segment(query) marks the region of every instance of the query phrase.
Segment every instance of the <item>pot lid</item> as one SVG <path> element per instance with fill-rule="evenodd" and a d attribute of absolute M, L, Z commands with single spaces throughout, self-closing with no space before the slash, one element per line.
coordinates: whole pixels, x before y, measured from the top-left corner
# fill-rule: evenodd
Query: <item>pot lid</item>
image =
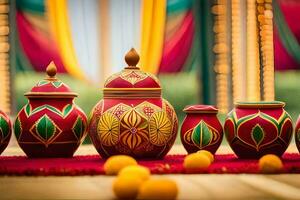
<path fill-rule="evenodd" d="M 183 111 L 187 113 L 218 113 L 218 109 L 214 106 L 210 105 L 189 105 L 185 107 Z"/>
<path fill-rule="evenodd" d="M 73 98 L 77 96 L 77 94 L 71 91 L 71 89 L 67 85 L 57 78 L 56 77 L 57 69 L 53 61 L 47 67 L 46 69 L 47 77 L 37 83 L 31 90 L 31 91 L 24 94 L 27 97 L 39 97 L 39 98 L 43 97 L 47 97 L 60 98 L 60 97 L 65 98 Z"/>
<path fill-rule="evenodd" d="M 159 81 L 153 74 L 142 71 L 137 65 L 139 61 L 140 58 L 138 54 L 134 48 L 133 48 L 125 55 L 125 60 L 128 66 L 123 69 L 123 70 L 115 74 L 114 74 L 107 79 L 104 85 L 104 90 L 112 90 L 110 89 L 119 90 L 124 90 L 122 89 L 133 90 L 145 89 L 156 90 L 161 90 L 160 82 Z"/>

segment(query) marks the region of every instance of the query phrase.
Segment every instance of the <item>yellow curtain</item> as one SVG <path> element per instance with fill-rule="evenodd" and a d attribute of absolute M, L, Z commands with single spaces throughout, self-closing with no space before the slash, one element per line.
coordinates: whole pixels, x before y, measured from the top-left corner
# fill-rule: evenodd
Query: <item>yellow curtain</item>
<path fill-rule="evenodd" d="M 76 57 L 74 48 L 72 42 L 69 22 L 68 18 L 67 5 L 67 0 L 47 0 L 46 5 L 47 5 L 47 9 L 50 25 L 59 49 L 60 54 L 64 65 L 66 69 L 69 74 L 80 79 L 86 79 L 82 70 L 81 70 Z"/>
<path fill-rule="evenodd" d="M 140 65 L 143 70 L 156 74 L 158 71 L 162 53 L 163 49 L 164 33 L 166 17 L 166 0 L 143 0 L 142 7 L 142 17 L 141 24 L 142 22 L 141 45 L 141 60 Z"/>

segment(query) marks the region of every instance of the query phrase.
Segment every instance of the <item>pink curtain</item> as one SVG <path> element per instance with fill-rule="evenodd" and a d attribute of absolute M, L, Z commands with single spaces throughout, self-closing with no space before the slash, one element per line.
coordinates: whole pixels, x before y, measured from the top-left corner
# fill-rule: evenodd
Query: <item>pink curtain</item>
<path fill-rule="evenodd" d="M 280 0 L 279 3 L 282 12 L 289 27 L 297 39 L 299 44 L 300 44 L 300 13 L 299 15 L 300 7 L 300 1 L 292 0 Z M 300 64 L 298 63 L 290 56 L 281 42 L 278 34 L 275 27 L 274 36 L 275 60 L 275 69 L 278 70 L 283 70 L 300 69 Z"/>
<path fill-rule="evenodd" d="M 192 12 L 193 11 L 188 11 L 183 21 L 181 26 L 175 34 L 167 41 L 166 40 L 164 44 L 162 57 L 159 70 L 159 73 L 167 73 L 178 72 L 182 69 L 191 49 L 195 30 L 194 18 Z"/>

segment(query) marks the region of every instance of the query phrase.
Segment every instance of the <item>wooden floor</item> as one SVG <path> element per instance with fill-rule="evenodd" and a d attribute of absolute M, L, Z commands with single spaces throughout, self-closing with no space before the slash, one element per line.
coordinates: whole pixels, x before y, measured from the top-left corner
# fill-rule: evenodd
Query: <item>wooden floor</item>
<path fill-rule="evenodd" d="M 154 175 L 154 177 L 168 177 L 176 181 L 179 187 L 179 194 L 178 199 L 259 199 L 300 199 L 300 175 L 293 174 L 273 175 L 248 175 L 244 174 L 238 175 L 211 175 Z M 102 176 L 88 176 L 66 177 L 2 177 L 0 179 L 0 199 L 109 199 L 115 199 L 111 187 L 114 177 Z M 80 147 L 76 154 L 80 155 L 97 153 L 91 145 L 86 145 Z M 2 155 L 23 155 L 22 151 L 12 143 L 11 145 Z M 184 149 L 179 145 L 175 145 L 170 153 L 185 153 Z M 230 153 L 231 151 L 228 146 L 221 146 L 217 153 Z M 295 146 L 291 145 L 288 152 L 297 152 Z"/>

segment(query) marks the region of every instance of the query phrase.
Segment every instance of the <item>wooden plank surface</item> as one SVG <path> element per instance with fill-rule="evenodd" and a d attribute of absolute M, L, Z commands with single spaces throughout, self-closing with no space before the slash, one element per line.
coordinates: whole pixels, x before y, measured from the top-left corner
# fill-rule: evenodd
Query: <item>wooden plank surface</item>
<path fill-rule="evenodd" d="M 255 175 L 205 175 L 154 175 L 153 177 L 161 178 L 162 176 L 170 178 L 176 181 L 179 187 L 179 194 L 178 199 L 300 199 L 300 184 L 295 186 L 285 182 L 280 182 L 281 178 L 289 180 L 294 179 L 300 180 L 300 175 L 273 175 L 269 176 Z M 0 199 L 115 199 L 111 187 L 114 177 L 102 176 L 82 176 L 78 177 L 0 177 Z"/>
<path fill-rule="evenodd" d="M 300 175 L 293 174 L 271 175 L 248 175 L 244 174 L 236 175 L 227 175 L 204 174 L 200 175 L 153 175 L 154 178 L 167 177 L 176 181 L 179 187 L 179 194 L 178 199 L 300 199 Z M 114 199 L 114 197 L 111 186 L 115 177 L 107 176 L 98 176 L 56 177 L 52 176 L 48 177 L 8 177 L 2 176 L 0 179 L 0 199 Z M 97 153 L 92 145 L 82 145 L 76 153 L 76 155 L 95 154 Z M 25 155 L 15 144 L 11 144 L 9 148 L 2 155 Z M 175 145 L 169 154 L 182 154 L 186 152 L 181 145 Z M 223 145 L 218 151 L 219 154 L 226 153 L 231 153 L 230 147 Z M 288 152 L 297 152 L 295 145 L 290 145 Z"/>

